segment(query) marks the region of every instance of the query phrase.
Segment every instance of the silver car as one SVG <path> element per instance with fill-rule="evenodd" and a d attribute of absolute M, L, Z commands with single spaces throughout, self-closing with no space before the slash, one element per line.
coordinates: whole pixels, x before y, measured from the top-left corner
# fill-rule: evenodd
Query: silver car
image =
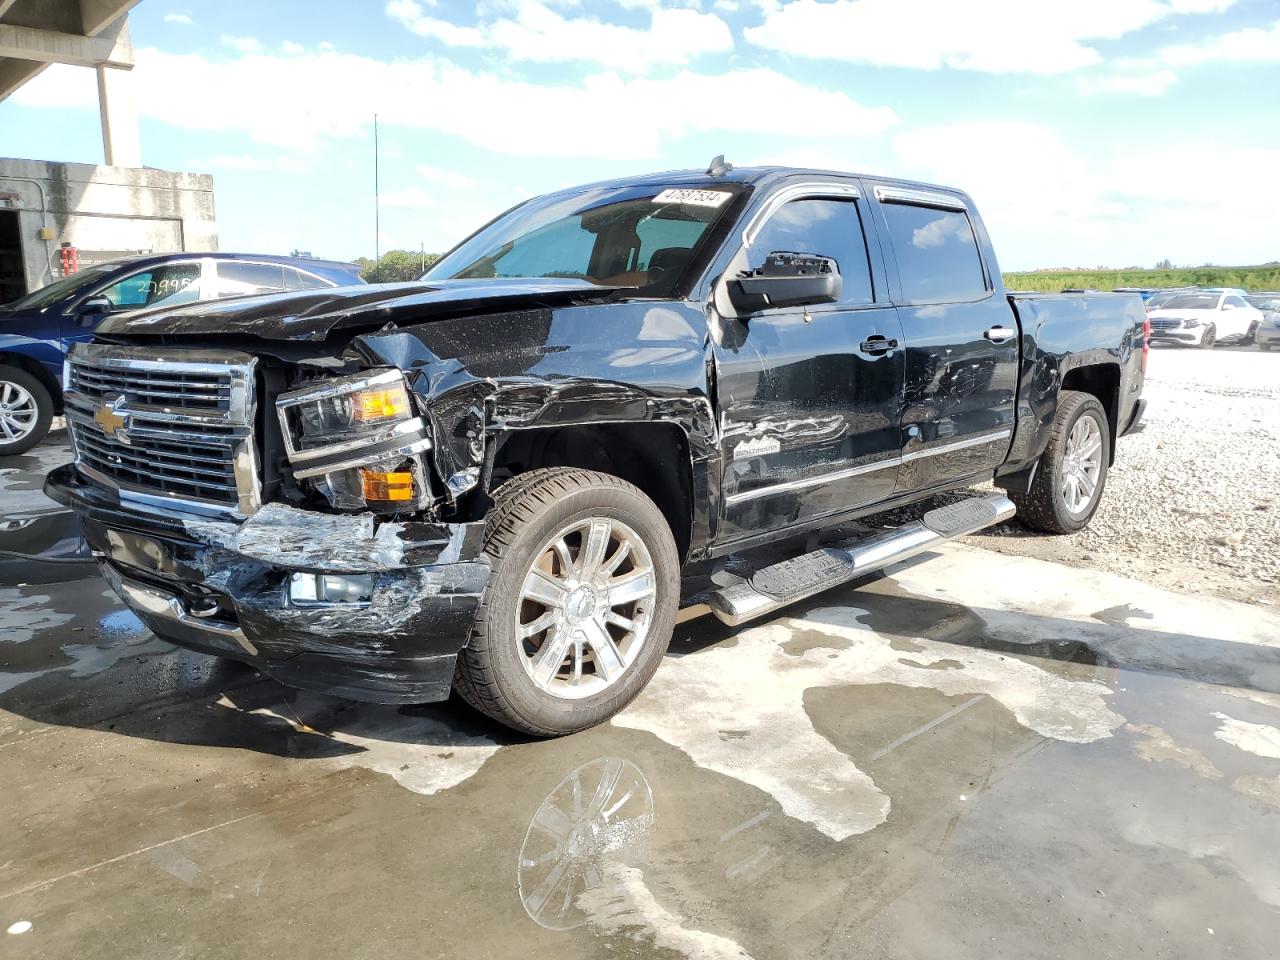
<path fill-rule="evenodd" d="M 1266 352 L 1275 347 L 1280 347 L 1280 292 L 1265 292 L 1252 294 L 1246 297 L 1248 302 L 1264 314 L 1257 330 L 1255 340 L 1260 350 Z"/>

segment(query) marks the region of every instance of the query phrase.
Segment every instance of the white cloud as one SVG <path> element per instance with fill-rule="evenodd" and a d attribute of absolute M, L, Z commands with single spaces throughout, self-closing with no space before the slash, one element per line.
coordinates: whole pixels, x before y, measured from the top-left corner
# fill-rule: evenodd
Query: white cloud
<path fill-rule="evenodd" d="M 1089 42 L 1114 39 L 1174 15 L 1220 11 L 1232 5 L 1234 0 L 1021 0 L 837 0 L 792 0 L 766 16 L 762 25 L 744 30 L 745 39 L 761 47 L 800 56 L 923 69 L 953 68 L 989 72 L 1061 73 L 1099 63 L 1103 57 Z"/>
<path fill-rule="evenodd" d="M 1212 37 L 1200 43 L 1170 46 L 1161 50 L 1158 56 L 1161 61 L 1172 66 L 1183 66 L 1216 60 L 1232 62 L 1280 62 L 1280 20 L 1267 27 L 1256 27 Z"/>
<path fill-rule="evenodd" d="M 513 15 L 469 26 L 425 14 L 416 0 L 392 0 L 387 4 L 386 13 L 420 36 L 432 38 L 452 47 L 497 49 L 505 51 L 512 60 L 527 62 L 598 62 L 626 72 L 643 73 L 658 65 L 681 65 L 702 54 L 733 51 L 733 36 L 728 26 L 719 16 L 685 8 L 652 8 L 649 25 L 644 28 L 608 23 L 594 17 L 566 17 L 538 0 L 518 0 Z"/>
<path fill-rule="evenodd" d="M 417 165 L 414 169 L 416 175 L 423 180 L 440 186 L 454 188 L 468 188 L 476 185 L 475 179 L 463 173 L 439 167 L 426 165 Z"/>
<path fill-rule="evenodd" d="M 189 14 L 180 12 L 175 12 L 164 15 L 163 22 L 181 25 L 192 25 L 194 21 Z"/>
<path fill-rule="evenodd" d="M 1252 262 L 1273 245 L 1271 225 L 1280 220 L 1280 191 L 1268 189 L 1280 164 L 1280 148 L 1254 149 L 1178 142 L 1177 148 L 1140 152 L 1123 143 L 1087 156 L 1076 144 L 1051 129 L 1029 122 L 952 123 L 904 132 L 891 141 L 898 163 L 893 174 L 956 185 L 971 193 L 987 224 L 1004 269 L 1065 266 L 1125 265 L 1167 256 L 1178 262 Z M 1188 189 L 1187 184 L 1202 183 L 1207 169 L 1213 171 L 1213 181 L 1234 185 L 1226 191 Z"/>
<path fill-rule="evenodd" d="M 242 54 L 249 55 L 261 53 L 264 49 L 261 41 L 254 37 L 244 37 L 228 35 L 222 35 L 221 40 L 222 44 Z"/>
<path fill-rule="evenodd" d="M 1134 74 L 1113 74 L 1095 77 L 1082 77 L 1078 79 L 1077 86 L 1081 93 L 1088 95 L 1114 93 L 1147 96 L 1159 96 L 1178 81 L 1177 75 L 1171 70 L 1164 69 L 1148 73 Z"/>
<path fill-rule="evenodd" d="M 305 47 L 301 44 L 289 40 L 285 40 L 281 42 L 280 48 L 281 52 L 290 55 L 297 55 L 305 52 Z"/>
<path fill-rule="evenodd" d="M 220 169 L 238 171 L 263 172 L 281 172 L 296 173 L 307 169 L 307 164 L 301 159 L 290 156 L 277 156 L 269 157 L 247 154 L 237 155 L 218 155 L 197 163 L 190 164 L 191 169 Z"/>
<path fill-rule="evenodd" d="M 139 113 L 178 128 L 207 132 L 242 132 L 263 143 L 301 151 L 313 150 L 324 137 L 367 136 L 372 103 L 384 123 L 453 134 L 481 147 L 510 155 L 625 158 L 631 160 L 657 155 L 665 142 L 692 132 L 763 133 L 775 138 L 810 137 L 815 129 L 830 137 L 876 136 L 898 122 L 890 107 L 868 107 L 837 91 L 813 88 L 768 69 L 733 70 L 714 76 L 684 70 L 670 77 L 629 79 L 611 71 L 588 75 L 575 85 L 541 85 L 494 72 L 468 70 L 441 59 L 383 62 L 360 56 L 323 52 L 288 57 L 260 54 L 227 61 L 142 48 L 135 53 Z M 15 93 L 12 100 L 32 106 L 97 108 L 93 86 L 52 67 Z M 621 104 L 670 105 L 669 109 L 635 109 L 603 134 L 597 121 L 614 118 Z M 191 110 L 190 90 L 204 90 L 200 110 Z M 729 102 L 752 105 L 750 109 L 726 109 Z"/>
<path fill-rule="evenodd" d="M 409 187 L 399 190 L 388 191 L 381 194 L 381 205 L 388 207 L 398 208 L 421 209 L 429 208 L 436 206 L 436 196 L 420 187 Z"/>

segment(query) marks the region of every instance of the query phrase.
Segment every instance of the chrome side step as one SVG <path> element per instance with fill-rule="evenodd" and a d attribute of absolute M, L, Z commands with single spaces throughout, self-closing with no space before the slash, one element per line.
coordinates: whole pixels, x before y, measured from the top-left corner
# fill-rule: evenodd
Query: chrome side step
<path fill-rule="evenodd" d="M 1016 511 L 1014 504 L 1003 495 L 994 494 L 965 500 L 927 512 L 920 520 L 889 531 L 824 547 L 801 556 L 762 568 L 743 581 L 711 592 L 707 599 L 712 613 L 727 625 L 736 626 L 768 614 L 782 607 L 936 547 L 946 541 L 969 534 L 1013 517 Z"/>

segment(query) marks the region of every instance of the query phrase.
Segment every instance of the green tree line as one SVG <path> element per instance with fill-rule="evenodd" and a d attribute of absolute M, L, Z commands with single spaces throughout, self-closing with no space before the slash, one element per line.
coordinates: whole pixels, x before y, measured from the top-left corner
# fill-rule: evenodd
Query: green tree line
<path fill-rule="evenodd" d="M 384 253 L 377 262 L 370 258 L 360 257 L 355 261 L 360 267 L 360 276 L 367 282 L 407 282 L 415 280 L 439 258 L 439 254 L 405 250 L 393 250 Z"/>
<path fill-rule="evenodd" d="M 1165 267 L 1156 269 L 1123 268 L 1115 269 L 1012 272 L 1002 274 L 1007 289 L 1043 292 L 1055 292 L 1067 288 L 1110 290 L 1118 287 L 1167 288 L 1188 286 L 1211 287 L 1238 287 L 1252 291 L 1280 291 L 1280 262 L 1253 266 L 1208 266 L 1184 268 Z"/>

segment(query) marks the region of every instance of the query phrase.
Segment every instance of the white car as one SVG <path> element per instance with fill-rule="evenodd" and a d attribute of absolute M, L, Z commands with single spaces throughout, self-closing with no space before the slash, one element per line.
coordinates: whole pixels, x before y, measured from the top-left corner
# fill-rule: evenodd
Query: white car
<path fill-rule="evenodd" d="M 1263 319 L 1263 313 L 1248 303 L 1243 297 L 1233 292 L 1198 291 L 1183 293 L 1173 297 L 1148 314 L 1151 329 L 1150 338 L 1152 343 L 1167 342 L 1210 348 L 1217 342 L 1233 341 L 1252 344 Z"/>

